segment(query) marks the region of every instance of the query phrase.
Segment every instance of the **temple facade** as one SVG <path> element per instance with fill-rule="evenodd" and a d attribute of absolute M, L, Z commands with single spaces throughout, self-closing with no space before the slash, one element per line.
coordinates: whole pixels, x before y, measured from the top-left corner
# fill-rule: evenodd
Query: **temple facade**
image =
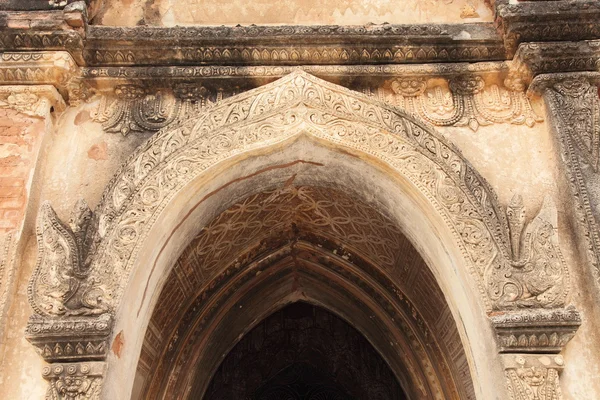
<path fill-rule="evenodd" d="M 0 0 L 0 399 L 93 400 L 158 399 L 259 400 L 600 400 L 600 1 L 589 0 Z"/>

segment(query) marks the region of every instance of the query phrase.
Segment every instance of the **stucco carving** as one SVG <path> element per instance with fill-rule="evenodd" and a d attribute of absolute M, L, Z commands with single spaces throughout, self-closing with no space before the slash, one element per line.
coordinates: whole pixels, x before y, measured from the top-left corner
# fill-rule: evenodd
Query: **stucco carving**
<path fill-rule="evenodd" d="M 61 364 L 51 364 L 45 367 L 42 372 L 42 376 L 51 384 L 46 394 L 45 400 L 99 400 L 101 385 L 105 369 L 105 362 L 85 362 L 83 363 Z"/>
<path fill-rule="evenodd" d="M 144 87 L 135 85 L 120 85 L 115 88 L 115 99 L 110 99 L 106 96 L 102 96 L 98 107 L 92 114 L 94 121 L 102 123 L 104 130 L 108 132 L 119 132 L 125 136 L 132 132 L 155 132 L 173 123 L 176 119 L 180 120 L 198 114 L 207 106 L 213 104 L 223 97 L 222 91 L 214 96 L 204 87 L 191 84 L 181 83 L 174 86 L 173 93 L 160 91 L 149 93 Z"/>
<path fill-rule="evenodd" d="M 14 85 L 10 86 L 0 86 L 0 108 L 10 108 L 31 116 L 45 117 L 52 107 L 57 111 L 61 111 L 65 109 L 65 104 L 61 97 L 53 87 L 49 85 L 29 86 L 23 86 Z"/>
<path fill-rule="evenodd" d="M 503 357 L 507 382 L 507 386 L 511 400 L 561 400 L 562 396 L 559 381 L 559 372 L 564 368 L 564 362 L 562 356 L 558 355 L 551 356 L 541 355 L 511 354 Z"/>
<path fill-rule="evenodd" d="M 581 316 L 572 305 L 564 309 L 540 310 L 521 310 L 502 313 L 491 316 L 492 323 L 495 328 L 501 352 L 513 353 L 517 352 L 550 353 L 559 353 L 575 334 L 581 323 Z"/>
<path fill-rule="evenodd" d="M 99 360 L 104 358 L 108 351 L 108 340 L 112 327 L 112 317 L 106 313 L 98 316 L 68 317 L 62 316 L 54 318 L 43 318 L 38 315 L 33 316 L 30 320 L 25 333 L 26 338 L 35 346 L 38 353 L 48 362 L 92 360 Z"/>
<path fill-rule="evenodd" d="M 600 148 L 600 100 L 597 86 L 600 81 L 600 77 L 596 72 L 586 74 L 574 74 L 552 75 L 541 77 L 535 85 L 543 89 L 554 119 L 554 123 L 569 180 L 572 193 L 575 198 L 573 205 L 582 231 L 582 240 L 586 245 L 586 254 L 596 279 L 600 284 L 600 231 L 598 221 L 598 207 L 597 200 L 592 199 L 589 194 L 596 189 L 588 187 L 593 177 L 598 175 Z"/>
<path fill-rule="evenodd" d="M 537 216 L 525 228 L 525 212 L 521 197 L 516 194 L 507 208 L 507 218 L 509 227 L 513 269 L 512 276 L 518 283 L 506 283 L 504 290 L 508 296 L 505 301 L 514 302 L 525 307 L 532 307 L 538 304 L 555 304 L 563 295 L 561 290 L 563 281 L 568 278 L 568 272 L 561 254 L 556 231 L 557 227 L 557 219 L 556 210 L 550 199 L 546 198 Z"/>
<path fill-rule="evenodd" d="M 35 274 L 40 279 L 31 282 L 28 288 L 30 299 L 36 299 L 30 303 L 38 314 L 55 315 L 97 315 L 108 311 L 108 304 L 103 300 L 104 294 L 97 279 L 89 279 L 88 269 L 90 265 L 86 262 L 88 234 L 88 229 L 91 217 L 91 211 L 83 200 L 76 204 L 68 225 L 61 222 L 49 203 L 44 203 L 40 210 L 37 229 L 39 256 Z"/>
<path fill-rule="evenodd" d="M 480 127 L 497 123 L 525 124 L 531 127 L 543 120 L 533 110 L 522 88 L 515 90 L 495 84 L 488 85 L 480 75 L 473 74 L 467 76 L 456 73 L 448 78 L 429 79 L 417 76 L 393 79 L 390 83 L 392 94 L 383 93 L 381 88 L 375 91 L 379 100 L 388 102 L 416 115 L 436 126 L 468 126 L 475 131 Z M 132 132 L 155 132 L 167 126 L 177 119 L 181 120 L 197 114 L 205 108 L 236 93 L 231 91 L 211 90 L 197 84 L 189 83 L 178 83 L 171 89 L 154 89 L 132 84 L 116 86 L 113 95 L 101 96 L 98 106 L 92 115 L 95 121 L 101 123 L 106 132 L 128 134 Z M 372 88 L 367 88 L 366 94 L 376 96 Z M 444 82 L 430 85 L 429 81 Z M 264 68 L 262 73 L 269 74 Z"/>
<path fill-rule="evenodd" d="M 412 181 L 444 217 L 463 251 L 488 308 L 535 307 L 555 307 L 563 305 L 568 289 L 568 274 L 553 242 L 552 228 L 539 217 L 530 225 L 532 242 L 527 251 L 528 261 L 515 263 L 511 256 L 506 218 L 489 186 L 460 154 L 443 138 L 402 111 L 301 72 L 296 72 L 276 82 L 219 102 L 207 112 L 186 121 L 172 124 L 172 129 L 164 130 L 138 149 L 110 182 L 94 215 L 86 257 L 76 245 L 73 231 L 60 223 L 48 205 L 42 207 L 39 234 L 41 259 L 30 285 L 30 298 L 36 312 L 46 315 L 100 313 L 116 307 L 128 280 L 129 273 L 145 236 L 160 212 L 179 189 L 213 165 L 241 152 L 267 146 L 303 132 L 378 157 Z M 58 254 L 63 263 L 57 263 L 48 254 Z M 544 263 L 549 259 L 553 261 L 547 269 Z"/>
<path fill-rule="evenodd" d="M 392 82 L 392 89 L 397 95 L 396 103 L 408 111 L 414 113 L 433 125 L 440 126 L 468 126 L 475 131 L 481 126 L 499 123 L 525 124 L 531 127 L 542 120 L 532 109 L 529 101 L 523 91 L 515 91 L 493 84 L 488 86 L 481 76 L 474 75 L 466 76 L 462 75 L 450 79 L 447 86 L 437 85 L 429 88 L 425 78 L 398 78 Z"/>

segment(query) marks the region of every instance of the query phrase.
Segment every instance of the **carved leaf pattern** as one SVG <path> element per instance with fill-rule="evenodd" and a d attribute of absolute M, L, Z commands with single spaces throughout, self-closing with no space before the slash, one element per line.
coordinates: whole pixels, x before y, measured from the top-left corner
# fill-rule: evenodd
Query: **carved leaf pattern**
<path fill-rule="evenodd" d="M 224 100 L 197 117 L 178 123 L 156 135 L 134 153 L 117 173 L 107 188 L 95 214 L 94 226 L 98 228 L 89 253 L 90 280 L 100 282 L 113 308 L 119 300 L 127 283 L 130 270 L 145 236 L 161 211 L 182 187 L 213 165 L 242 152 L 271 145 L 303 132 L 343 146 L 374 155 L 407 177 L 439 211 L 455 235 L 458 245 L 462 248 L 488 308 L 507 307 L 498 301 L 505 296 L 504 289 L 512 272 L 507 222 L 490 187 L 454 147 L 433 131 L 404 112 L 351 91 L 298 71 L 273 83 Z M 533 299 L 536 306 L 546 306 L 545 298 Z M 39 273 L 33 279 L 39 282 Z"/>

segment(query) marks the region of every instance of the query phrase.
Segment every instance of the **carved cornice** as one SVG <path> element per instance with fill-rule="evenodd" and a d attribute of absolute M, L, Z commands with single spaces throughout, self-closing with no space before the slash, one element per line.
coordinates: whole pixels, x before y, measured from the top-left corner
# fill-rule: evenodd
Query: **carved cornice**
<path fill-rule="evenodd" d="M 6 53 L 0 54 L 0 85 L 53 85 L 63 97 L 72 101 L 78 99 L 82 99 L 86 97 L 81 86 L 80 71 L 73 59 L 67 52 L 62 51 L 58 52 L 34 52 Z"/>
<path fill-rule="evenodd" d="M 505 58 L 503 45 L 490 24 L 452 25 L 396 25 L 385 24 L 366 26 L 256 26 L 234 27 L 180 27 L 176 28 L 146 27 L 125 28 L 90 26 L 87 34 L 84 56 L 88 65 L 172 65 L 196 63 L 206 65 L 226 64 L 231 65 L 301 65 L 411 63 L 501 60 Z"/>
<path fill-rule="evenodd" d="M 571 339 L 581 324 L 581 317 L 575 307 L 571 306 L 564 309 L 541 309 L 523 310 L 498 313 L 490 317 L 496 332 L 501 353 L 559 353 Z"/>
<path fill-rule="evenodd" d="M 529 43 L 521 44 L 518 49 L 511 67 L 512 71 L 517 71 L 523 81 L 528 83 L 537 76 L 552 73 L 560 73 L 584 71 L 596 71 L 600 69 L 600 40 L 586 40 L 588 41 L 570 42 L 547 42 Z"/>
<path fill-rule="evenodd" d="M 502 30 L 508 54 L 513 54 L 519 44 L 525 42 L 538 42 L 551 40 L 558 41 L 575 41 L 600 38 L 600 3 L 596 0 L 572 0 L 528 1 L 509 2 L 509 0 L 494 0 L 496 23 Z"/>
<path fill-rule="evenodd" d="M 107 365 L 103 362 L 82 362 L 80 363 L 58 364 L 52 364 L 45 366 L 42 372 L 42 377 L 50 383 L 45 399 L 48 400 L 99 400 L 101 388 Z"/>
<path fill-rule="evenodd" d="M 38 116 L 42 117 L 48 114 L 52 106 L 55 111 L 63 111 L 66 107 L 65 103 L 60 95 L 53 86 L 47 85 L 26 86 L 16 85 L 0 86 L 0 108 L 10 108 L 31 116 Z"/>
<path fill-rule="evenodd" d="M 27 340 L 35 346 L 38 353 L 48 362 L 68 362 L 86 360 L 105 360 L 109 347 L 108 342 L 112 327 L 112 318 L 108 313 L 93 317 L 78 317 L 44 318 L 36 314 L 29 320 L 25 334 Z"/>

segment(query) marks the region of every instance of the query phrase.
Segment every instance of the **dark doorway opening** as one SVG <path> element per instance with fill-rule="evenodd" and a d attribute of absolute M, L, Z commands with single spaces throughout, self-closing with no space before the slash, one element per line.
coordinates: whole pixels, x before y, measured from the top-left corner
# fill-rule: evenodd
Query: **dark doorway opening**
<path fill-rule="evenodd" d="M 225 358 L 214 375 L 205 396 L 206 400 L 402 400 L 407 398 L 394 375 L 383 358 L 359 332 L 345 321 L 325 309 L 302 302 L 298 302 L 287 306 L 267 317 L 244 336 Z"/>

